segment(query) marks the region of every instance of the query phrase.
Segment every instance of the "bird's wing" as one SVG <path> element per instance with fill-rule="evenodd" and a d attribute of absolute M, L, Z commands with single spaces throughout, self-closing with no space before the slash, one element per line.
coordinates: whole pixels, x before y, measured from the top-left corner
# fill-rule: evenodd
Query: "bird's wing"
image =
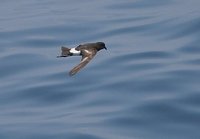
<path fill-rule="evenodd" d="M 80 71 L 83 67 L 89 63 L 91 59 L 95 56 L 97 51 L 95 50 L 81 50 L 82 58 L 81 62 L 70 71 L 69 74 L 71 76 L 75 75 L 78 71 Z"/>

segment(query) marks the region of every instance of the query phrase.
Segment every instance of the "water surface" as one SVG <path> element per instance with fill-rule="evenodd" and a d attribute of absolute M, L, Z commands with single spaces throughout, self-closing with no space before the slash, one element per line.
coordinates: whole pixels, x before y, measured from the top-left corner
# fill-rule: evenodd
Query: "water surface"
<path fill-rule="evenodd" d="M 200 21 L 199 11 L 200 0 L 167 0 L 163 1 L 155 0 L 116 1 L 112 0 L 88 0 L 84 1 L 78 0 L 73 1 L 65 0 L 52 1 L 30 0 L 9 1 L 3 0 L 0 6 L 0 96 L 0 138 L 5 139 L 56 139 L 138 139 L 196 139 L 200 137 L 199 129 L 200 121 L 200 77 L 200 42 L 199 38 L 200 32 Z M 70 69 L 80 61 L 80 57 L 72 57 L 59 59 L 55 57 L 60 54 L 60 48 L 63 44 L 68 47 L 74 47 L 82 43 L 104 41 L 109 51 L 100 51 L 94 59 L 79 73 L 72 77 L 67 76 Z"/>

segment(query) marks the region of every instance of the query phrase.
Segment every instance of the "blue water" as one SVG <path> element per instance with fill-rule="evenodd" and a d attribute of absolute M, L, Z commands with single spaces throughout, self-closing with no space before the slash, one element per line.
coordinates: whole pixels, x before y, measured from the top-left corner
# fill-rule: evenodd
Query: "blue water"
<path fill-rule="evenodd" d="M 2 0 L 0 6 L 0 139 L 7 139 L 200 139 L 200 37 L 200 0 L 136 0 L 132 1 L 118 0 L 47 0 L 18 0 L 14 1 Z M 104 41 L 108 49 L 100 51 L 90 63 L 75 76 L 69 77 L 68 72 L 80 61 L 80 57 L 56 58 L 60 53 L 60 46 L 74 47 L 82 43 L 93 42 Z"/>

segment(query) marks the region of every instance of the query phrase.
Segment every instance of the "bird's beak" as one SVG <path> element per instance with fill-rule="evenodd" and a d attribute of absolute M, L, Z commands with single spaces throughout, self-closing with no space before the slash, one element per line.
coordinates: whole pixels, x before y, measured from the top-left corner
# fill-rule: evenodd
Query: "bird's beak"
<path fill-rule="evenodd" d="M 107 50 L 107 48 L 105 47 L 103 48 Z"/>

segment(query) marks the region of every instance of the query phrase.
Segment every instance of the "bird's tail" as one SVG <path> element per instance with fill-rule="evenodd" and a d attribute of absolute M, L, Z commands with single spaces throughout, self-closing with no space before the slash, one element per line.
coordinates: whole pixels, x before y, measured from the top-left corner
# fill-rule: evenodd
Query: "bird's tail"
<path fill-rule="evenodd" d="M 70 54 L 70 48 L 69 48 L 62 46 L 61 49 L 62 53 L 61 51 L 61 56 L 56 56 L 59 57 L 66 57 L 70 56 L 71 52 Z"/>

